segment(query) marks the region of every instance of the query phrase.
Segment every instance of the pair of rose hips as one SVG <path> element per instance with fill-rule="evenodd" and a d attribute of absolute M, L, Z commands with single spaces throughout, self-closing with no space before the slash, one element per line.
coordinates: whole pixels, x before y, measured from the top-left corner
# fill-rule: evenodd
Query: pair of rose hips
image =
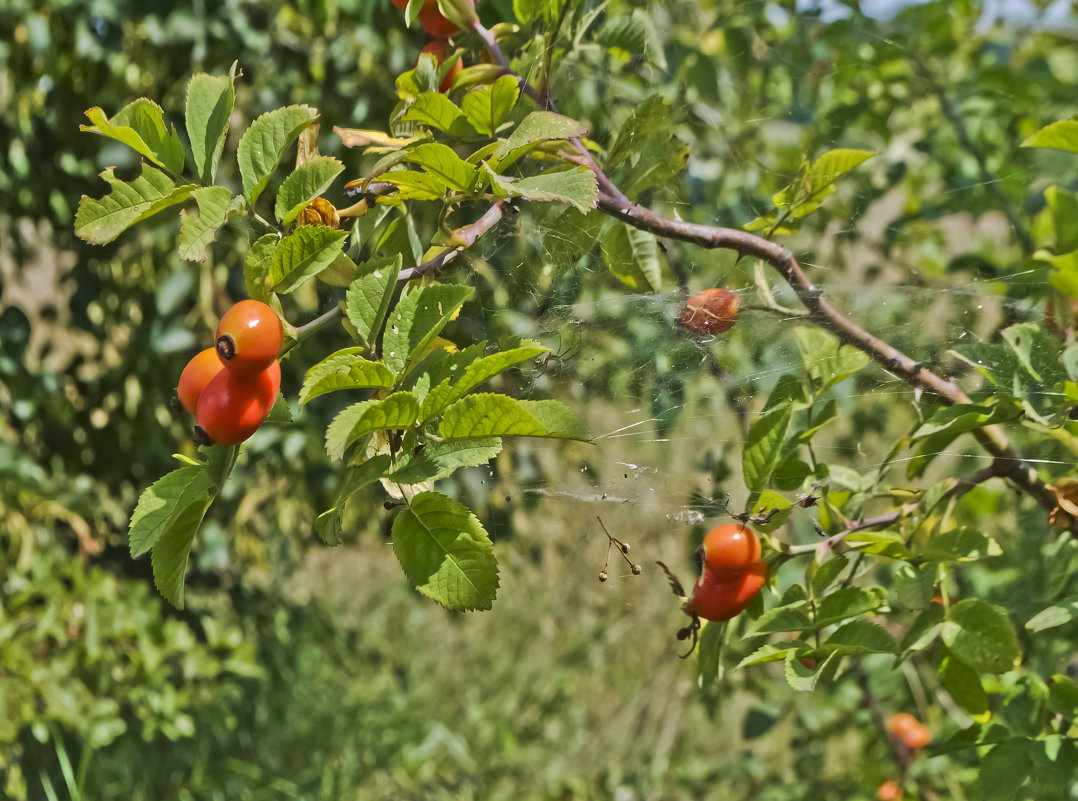
<path fill-rule="evenodd" d="M 432 36 L 443 39 L 450 37 L 459 31 L 459 27 L 447 19 L 438 9 L 437 0 L 426 0 L 418 14 L 417 19 L 421 27 Z M 394 6 L 403 11 L 408 6 L 408 0 L 392 0 Z"/>
<path fill-rule="evenodd" d="M 887 728 L 890 735 L 900 741 L 908 748 L 912 750 L 918 750 L 928 745 L 932 740 L 932 735 L 930 729 L 921 723 L 913 716 L 907 713 L 897 713 L 889 719 Z"/>
<path fill-rule="evenodd" d="M 705 537 L 698 553 L 701 563 L 701 572 L 694 585 L 693 591 L 686 604 L 686 611 L 706 620 L 717 621 L 729 620 L 743 611 L 763 586 L 767 578 L 766 564 L 761 560 L 761 544 L 754 532 L 742 523 L 721 525 L 711 530 Z"/>
<path fill-rule="evenodd" d="M 283 342 L 283 325 L 273 309 L 260 301 L 244 300 L 231 307 L 220 320 L 216 333 L 215 347 L 204 350 L 191 359 L 182 372 L 177 389 L 179 400 L 185 409 L 196 416 L 195 443 L 202 445 L 236 445 L 248 439 L 258 428 L 272 409 L 279 391 L 281 372 L 277 356 Z"/>

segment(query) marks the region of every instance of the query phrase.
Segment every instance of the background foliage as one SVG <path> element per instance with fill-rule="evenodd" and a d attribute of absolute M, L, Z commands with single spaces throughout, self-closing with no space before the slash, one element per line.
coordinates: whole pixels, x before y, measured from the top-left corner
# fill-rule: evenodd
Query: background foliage
<path fill-rule="evenodd" d="M 939 689 L 936 666 L 871 656 L 825 691 L 796 694 L 778 667 L 731 671 L 746 653 L 727 653 L 723 685 L 698 688 L 694 668 L 673 658 L 678 614 L 657 571 L 596 582 L 606 540 L 590 521 L 596 512 L 642 556 L 681 565 L 708 522 L 744 502 L 739 444 L 778 376 L 798 363 L 797 344 L 779 318 L 751 308 L 752 266 L 690 247 L 668 259 L 673 289 L 631 295 L 605 272 L 602 247 L 565 263 L 565 219 L 527 209 L 480 245 L 473 263 L 478 300 L 456 327 L 462 339 L 538 336 L 568 358 L 516 377 L 518 391 L 563 398 L 602 433 L 645 419 L 639 433 L 592 446 L 520 443 L 487 469 L 456 475 L 446 491 L 467 501 L 495 536 L 503 588 L 493 612 L 461 618 L 417 599 L 401 580 L 378 496 L 349 509 L 346 546 L 332 552 L 318 544 L 309 521 L 334 501 L 337 478 L 323 452 L 324 412 L 316 402 L 289 427 L 268 427 L 252 440 L 200 535 L 182 613 L 153 592 L 148 561 L 128 558 L 125 523 L 141 488 L 168 470 L 188 437 L 167 406 L 176 375 L 230 302 L 245 295 L 240 269 L 249 231 L 226 228 L 207 263 L 180 262 L 169 226 L 141 225 L 104 248 L 86 248 L 72 233 L 78 197 L 102 194 L 98 173 L 109 164 L 130 177 L 137 162 L 132 153 L 76 131 L 86 107 L 114 110 L 142 95 L 178 112 L 191 72 L 225 73 L 239 60 L 235 132 L 266 110 L 296 102 L 318 107 L 323 125 L 382 129 L 395 104 L 394 84 L 424 42 L 387 2 L 179 4 L 150 16 L 135 3 L 15 3 L 0 10 L 0 160 L 0 547 L 0 773 L 8 796 L 111 798 L 870 798 L 897 770 L 877 719 L 913 709 L 943 741 L 973 719 Z M 865 17 L 851 2 L 824 16 L 788 2 L 611 2 L 587 42 L 561 60 L 551 88 L 561 111 L 588 124 L 592 139 L 609 146 L 655 92 L 675 109 L 659 130 L 659 153 L 689 146 L 687 171 L 641 194 L 693 221 L 743 225 L 763 214 L 803 162 L 832 147 L 877 151 L 788 241 L 849 314 L 916 357 L 965 371 L 943 352 L 968 337 L 990 340 L 1009 323 L 1043 320 L 1049 266 L 1034 251 L 1068 252 L 1072 230 L 1043 200 L 1048 185 L 1076 188 L 1078 158 L 1017 146 L 1046 123 L 1072 116 L 1078 68 L 1071 18 L 1047 27 L 1034 5 L 1027 20 L 996 21 L 979 3 L 927 2 L 886 19 Z M 1057 797 L 1075 701 L 1044 681 L 1074 671 L 1074 542 L 1046 527 L 1043 513 L 998 483 L 965 494 L 955 513 L 1000 549 L 947 577 L 955 599 L 984 598 L 1005 610 L 1020 633 L 1024 664 L 986 686 L 1007 732 L 1035 737 L 1045 753 L 1002 751 L 985 771 L 976 748 L 918 759 L 911 770 L 916 786 L 946 798 Z M 871 366 L 834 392 L 836 419 L 816 445 L 854 481 L 917 421 L 904 387 Z M 682 339 L 669 323 L 683 289 L 722 283 L 745 291 L 747 312 L 730 336 L 705 347 Z M 1017 433 L 1017 442 L 1052 478 L 1072 471 L 1073 456 L 1058 443 Z M 935 459 L 928 476 L 964 475 L 980 466 L 972 443 Z M 483 1 L 483 21 L 528 19 L 540 4 Z M 324 134 L 318 144 L 357 177 L 369 166 Z M 1061 600 L 1062 622 L 1033 639 L 1026 623 Z M 520 32 L 520 55 L 539 58 L 543 21 Z M 895 594 L 909 583 L 885 566 L 873 578 Z M 285 362 L 284 389 L 296 395 L 303 366 Z M 1020 788 L 1000 780 L 1036 770 L 1045 778 Z M 312 291 L 296 301 L 313 316 L 323 301 Z M 794 529 L 811 538 L 808 514 L 797 514 Z M 218 180 L 239 184 L 228 159 Z M 633 504 L 587 502 L 605 493 Z"/>

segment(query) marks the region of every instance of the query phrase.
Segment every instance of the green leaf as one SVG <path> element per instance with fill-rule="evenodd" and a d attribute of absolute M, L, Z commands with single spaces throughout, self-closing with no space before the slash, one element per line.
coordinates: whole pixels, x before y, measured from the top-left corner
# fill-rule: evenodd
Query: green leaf
<path fill-rule="evenodd" d="M 340 488 L 335 505 L 318 516 L 313 524 L 320 538 L 326 545 L 336 545 L 342 542 L 342 516 L 346 502 L 354 494 L 377 481 L 391 466 L 391 457 L 387 454 L 377 454 L 359 465 L 348 470 Z"/>
<path fill-rule="evenodd" d="M 801 663 L 798 653 L 800 649 L 788 652 L 785 657 L 784 671 L 788 684 L 797 692 L 808 692 L 813 691 L 823 672 L 823 665 L 818 664 L 814 667 L 809 667 Z"/>
<path fill-rule="evenodd" d="M 305 105 L 294 105 L 267 112 L 258 117 L 244 133 L 239 142 L 237 155 L 245 197 L 249 205 L 253 206 L 268 182 L 288 147 L 295 141 L 301 132 L 317 118 L 318 111 Z"/>
<path fill-rule="evenodd" d="M 1014 801 L 1017 797 L 1020 789 L 1030 775 L 1030 742 L 1024 738 L 1012 738 L 995 746 L 981 759 L 978 777 L 981 787 L 984 801 Z"/>
<path fill-rule="evenodd" d="M 827 151 L 814 161 L 807 173 L 807 177 L 810 191 L 815 195 L 823 189 L 833 183 L 840 177 L 877 154 L 871 151 L 843 148 Z"/>
<path fill-rule="evenodd" d="M 402 157 L 402 161 L 417 164 L 426 173 L 437 177 L 443 186 L 461 192 L 468 191 L 472 185 L 475 174 L 475 168 L 463 160 L 447 145 L 440 143 L 424 143 L 410 150 Z"/>
<path fill-rule="evenodd" d="M 204 261 L 207 257 L 207 248 L 214 241 L 217 231 L 236 210 L 232 203 L 233 196 L 228 188 L 217 186 L 197 188 L 193 193 L 199 212 L 197 217 L 189 215 L 187 210 L 181 210 L 180 215 L 181 224 L 178 245 L 178 251 L 180 258 L 190 261 Z"/>
<path fill-rule="evenodd" d="M 943 605 L 936 603 L 930 603 L 915 619 L 907 631 L 899 647 L 901 652 L 920 651 L 932 644 L 941 632 L 944 614 Z"/>
<path fill-rule="evenodd" d="M 173 523 L 164 534 L 154 545 L 151 551 L 151 562 L 155 585 L 166 600 L 178 609 L 184 609 L 184 581 L 190 549 L 195 535 L 213 498 L 206 496 L 195 501 L 180 511 Z"/>
<path fill-rule="evenodd" d="M 369 345 L 375 342 L 382 322 L 388 309 L 402 264 L 402 257 L 398 253 L 396 256 L 374 259 L 365 262 L 357 267 L 358 276 L 349 286 L 346 297 L 346 313 L 349 320 L 363 341 Z"/>
<path fill-rule="evenodd" d="M 1023 323 L 1010 326 L 1001 332 L 1003 339 L 1013 350 L 1019 362 L 1032 378 L 1048 386 L 1053 386 L 1064 379 L 1064 372 L 1059 361 L 1060 343 L 1053 337 L 1038 323 Z"/>
<path fill-rule="evenodd" d="M 818 603 L 816 617 L 817 628 L 830 625 L 877 610 L 885 604 L 886 594 L 881 587 L 870 588 L 851 586 L 837 590 L 823 597 Z"/>
<path fill-rule="evenodd" d="M 448 377 L 429 392 L 424 400 L 420 419 L 424 420 L 434 415 L 461 398 L 470 391 L 493 377 L 516 364 L 532 359 L 550 350 L 536 343 L 523 340 L 519 347 L 497 352 L 478 359 L 467 365 L 455 381 Z"/>
<path fill-rule="evenodd" d="M 897 649 L 897 644 L 894 639 L 883 627 L 865 620 L 853 620 L 840 627 L 820 646 L 820 650 L 825 653 L 853 654 L 862 653 L 894 653 Z"/>
<path fill-rule="evenodd" d="M 388 476 L 390 480 L 403 484 L 413 484 L 445 478 L 461 468 L 486 464 L 501 451 L 502 444 L 499 438 L 484 438 L 480 439 L 449 442 L 427 446 L 420 455 L 414 456 Z"/>
<path fill-rule="evenodd" d="M 282 240 L 273 253 L 268 275 L 274 292 L 285 294 L 290 293 L 330 265 L 342 251 L 347 232 L 323 225 L 300 226 Z"/>
<path fill-rule="evenodd" d="M 180 467 L 157 480 L 141 494 L 129 524 L 129 543 L 132 558 L 136 558 L 150 550 L 170 529 L 185 510 L 208 494 L 213 484 L 205 467 L 200 465 Z"/>
<path fill-rule="evenodd" d="M 444 132 L 460 133 L 462 122 L 467 129 L 467 120 L 461 109 L 457 106 L 447 97 L 439 92 L 425 92 L 418 95 L 408 107 L 400 118 L 400 122 L 410 122 L 437 129 Z"/>
<path fill-rule="evenodd" d="M 868 364 L 870 360 L 867 354 L 849 345 L 840 345 L 838 338 L 829 332 L 813 327 L 799 327 L 794 329 L 794 336 L 807 372 L 816 381 L 820 382 L 820 390 L 825 389 L 838 383 L 857 372 Z"/>
<path fill-rule="evenodd" d="M 110 167 L 99 175 L 111 186 L 111 192 L 100 200 L 84 196 L 80 200 L 76 214 L 75 227 L 76 234 L 83 240 L 93 244 L 104 244 L 112 241 L 130 226 L 159 212 L 164 209 L 187 200 L 196 186 L 191 184 L 177 185 L 166 175 L 152 166 L 143 164 L 141 175 L 128 183 L 115 179 L 114 168 Z"/>
<path fill-rule="evenodd" d="M 676 117 L 670 105 L 660 95 L 651 95 L 635 107 L 627 121 L 621 126 L 607 156 L 608 169 L 613 171 L 615 181 L 632 200 L 647 189 L 669 187 L 688 163 L 689 147 L 675 136 L 673 125 Z"/>
<path fill-rule="evenodd" d="M 161 107 L 147 98 L 139 98 L 126 106 L 109 120 L 101 109 L 95 106 L 84 113 L 94 125 L 89 126 L 81 125 L 80 130 L 99 134 L 123 143 L 154 163 L 175 175 L 179 175 L 183 170 L 184 157 L 182 144 L 174 127 L 166 128 Z"/>
<path fill-rule="evenodd" d="M 985 557 L 989 555 L 992 544 L 990 540 L 978 531 L 965 527 L 938 534 L 931 538 L 926 544 L 920 554 L 922 558 L 937 562 L 968 561 Z"/>
<path fill-rule="evenodd" d="M 807 630 L 812 628 L 812 621 L 801 608 L 805 602 L 798 602 L 792 605 L 775 607 L 763 613 L 747 631 L 745 636 Z"/>
<path fill-rule="evenodd" d="M 605 215 L 598 211 L 582 214 L 575 209 L 549 205 L 536 210 L 542 233 L 542 258 L 553 266 L 556 274 L 560 274 L 572 267 L 581 257 L 590 252 L 602 227 Z"/>
<path fill-rule="evenodd" d="M 596 40 L 605 47 L 619 49 L 631 56 L 642 56 L 661 70 L 666 70 L 667 65 L 661 39 L 655 30 L 655 23 L 647 13 L 640 9 L 634 9 L 629 13 L 609 17 L 596 35 Z"/>
<path fill-rule="evenodd" d="M 250 298 L 265 302 L 269 296 L 269 273 L 274 254 L 281 241 L 280 237 L 275 234 L 265 234 L 254 242 L 250 247 L 244 259 L 243 273 L 245 290 Z"/>
<path fill-rule="evenodd" d="M 465 302 L 473 296 L 475 290 L 471 287 L 449 284 L 437 284 L 410 292 L 402 298 L 390 313 L 383 339 L 382 348 L 383 358 L 387 366 L 398 376 L 416 355 L 422 352 L 439 333 Z"/>
<path fill-rule="evenodd" d="M 508 138 L 494 153 L 488 162 L 493 172 L 500 174 L 510 165 L 520 159 L 536 146 L 552 141 L 565 140 L 585 135 L 587 129 L 576 120 L 549 111 L 535 111 L 527 115 Z"/>
<path fill-rule="evenodd" d="M 787 403 L 802 404 L 807 403 L 807 397 L 804 386 L 796 376 L 790 373 L 786 373 L 781 376 L 775 384 L 770 393 L 763 409 L 764 412 Z"/>
<path fill-rule="evenodd" d="M 966 432 L 1014 419 L 1017 415 L 1014 407 L 1008 404 L 996 404 L 989 406 L 973 404 L 956 404 L 937 409 L 928 420 L 917 429 L 911 437 L 914 442 L 939 433 L 946 432 L 954 437 Z"/>
<path fill-rule="evenodd" d="M 492 187 L 504 196 L 519 197 L 527 200 L 541 202 L 556 202 L 568 204 L 581 213 L 586 213 L 595 208 L 598 194 L 597 180 L 595 174 L 591 169 L 581 166 L 565 170 L 554 171 L 515 180 L 496 175 L 486 168 Z M 654 242 L 654 237 L 634 228 L 629 229 L 643 235 Z M 658 264 L 656 246 L 655 264 Z"/>
<path fill-rule="evenodd" d="M 939 678 L 956 703 L 972 715 L 982 715 L 987 709 L 987 696 L 977 672 L 963 662 L 949 655 L 945 655 L 940 666 Z"/>
<path fill-rule="evenodd" d="M 463 505 L 443 495 L 432 492 L 424 492 L 414 497 L 393 521 L 392 536 L 394 551 L 411 585 L 422 594 L 450 609 L 465 610 L 489 609 L 494 601 L 498 585 L 498 570 L 490 540 L 478 519 Z"/>
<path fill-rule="evenodd" d="M 782 405 L 764 414 L 751 424 L 742 454 L 742 468 L 746 485 L 753 494 L 758 493 L 766 488 L 782 454 L 782 445 L 792 412 L 791 405 Z"/>
<path fill-rule="evenodd" d="M 601 240 L 601 249 L 603 260 L 613 275 L 626 285 L 639 292 L 656 292 L 661 289 L 662 273 L 657 239 L 652 235 L 621 222 L 616 222 L 608 227 Z"/>
<path fill-rule="evenodd" d="M 1004 611 L 984 601 L 971 598 L 960 601 L 951 608 L 949 620 L 944 624 L 943 638 L 953 655 L 978 672 L 1001 674 L 1012 669 L 1021 657 L 1021 651 L 1014 627 Z"/>
<path fill-rule="evenodd" d="M 229 129 L 229 120 L 234 106 L 235 94 L 234 82 L 237 76 L 237 64 L 234 63 L 229 75 L 212 76 L 202 73 L 195 74 L 188 83 L 186 98 L 186 126 L 196 169 L 203 184 L 214 183 L 219 162 Z"/>
<path fill-rule="evenodd" d="M 759 664 L 777 661 L 784 661 L 789 653 L 808 648 L 808 644 L 800 640 L 793 643 L 783 643 L 765 644 L 741 660 L 735 668 L 738 669 L 755 664 Z"/>
<path fill-rule="evenodd" d="M 416 170 L 393 170 L 379 175 L 379 180 L 395 185 L 398 190 L 397 194 L 381 200 L 388 202 L 411 199 L 422 200 L 434 200 L 441 199 L 449 190 L 449 186 L 441 176 Z"/>
<path fill-rule="evenodd" d="M 1078 597 L 1071 597 L 1042 610 L 1031 618 L 1025 625 L 1026 630 L 1037 632 L 1067 624 L 1078 617 Z"/>
<path fill-rule="evenodd" d="M 752 515 L 759 515 L 770 514 L 768 522 L 755 525 L 757 530 L 766 533 L 770 533 L 776 530 L 785 523 L 792 513 L 792 505 L 791 501 L 779 493 L 767 488 L 759 494 L 751 508 Z"/>
<path fill-rule="evenodd" d="M 566 406 L 554 400 L 534 401 L 520 401 L 500 394 L 474 394 L 466 397 L 450 406 L 445 412 L 439 426 L 439 434 L 445 439 L 460 439 L 499 436 L 526 436 L 588 440 L 587 431 L 579 420 Z"/>
<path fill-rule="evenodd" d="M 340 460 L 349 446 L 365 435 L 378 430 L 404 429 L 413 425 L 417 420 L 419 409 L 419 400 L 412 392 L 399 391 L 382 400 L 370 400 L 357 403 L 345 408 L 336 416 L 327 429 L 326 441 L 327 453 L 333 460 Z"/>
<path fill-rule="evenodd" d="M 832 557 L 821 564 L 817 564 L 815 560 L 810 564 L 810 570 L 806 572 L 806 576 L 810 578 L 814 596 L 820 597 L 837 578 L 848 565 L 848 559 L 840 555 Z"/>
<path fill-rule="evenodd" d="M 344 165 L 336 159 L 328 156 L 319 156 L 303 163 L 285 178 L 277 194 L 275 206 L 275 217 L 284 225 L 290 225 L 314 198 L 322 196 L 329 188 L 335 179 L 344 169 Z"/>
<path fill-rule="evenodd" d="M 1042 147 L 1058 149 L 1078 154 L 1078 120 L 1064 120 L 1051 123 L 1023 141 L 1021 147 Z"/>
<path fill-rule="evenodd" d="M 299 402 L 302 406 L 312 399 L 331 392 L 346 389 L 373 388 L 377 389 L 393 387 L 394 377 L 391 371 L 381 362 L 371 361 L 363 358 L 364 348 L 353 347 L 340 350 L 314 365 L 307 372 L 299 396 Z"/>
<path fill-rule="evenodd" d="M 469 91 L 463 98 L 461 106 L 464 114 L 475 130 L 482 134 L 493 137 L 516 103 L 520 92 L 517 78 L 511 75 L 503 75 L 492 84 Z"/>

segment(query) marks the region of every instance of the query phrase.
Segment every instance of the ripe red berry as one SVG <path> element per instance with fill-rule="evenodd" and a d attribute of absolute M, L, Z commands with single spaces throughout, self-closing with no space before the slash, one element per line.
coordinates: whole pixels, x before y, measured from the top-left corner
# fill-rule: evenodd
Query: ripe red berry
<path fill-rule="evenodd" d="M 283 341 L 283 327 L 279 318 L 272 308 L 256 300 L 243 300 L 231 307 L 220 320 L 216 333 L 216 350 L 222 361 L 229 370 L 238 375 L 253 375 L 262 371 L 275 361 Z"/>
<path fill-rule="evenodd" d="M 703 574 L 697 579 L 687 606 L 687 611 L 707 620 L 716 621 L 729 620 L 744 610 L 766 581 L 767 575 L 766 565 L 762 562 L 756 562 L 744 569 L 740 575 L 732 579 L 722 580 L 705 567 Z"/>
<path fill-rule="evenodd" d="M 195 414 L 199 398 L 203 390 L 209 383 L 224 367 L 215 348 L 209 348 L 200 352 L 189 361 L 181 373 L 177 388 L 177 394 L 182 405 L 188 413 Z"/>
<path fill-rule="evenodd" d="M 877 797 L 878 801 L 899 801 L 902 797 L 902 788 L 893 780 L 888 780 L 881 784 L 877 792 Z"/>
<path fill-rule="evenodd" d="M 689 298 L 679 317 L 679 321 L 690 333 L 700 336 L 710 336 L 727 331 L 737 322 L 739 299 L 736 294 L 724 288 L 710 288 L 697 293 Z"/>
<path fill-rule="evenodd" d="M 198 401 L 196 419 L 195 438 L 196 444 L 233 445 L 243 442 L 255 432 L 272 409 L 277 397 L 281 375 L 279 362 L 273 361 L 266 369 L 253 375 L 242 375 L 224 369 L 205 387 Z"/>
<path fill-rule="evenodd" d="M 421 49 L 421 53 L 429 53 L 434 57 L 438 65 L 442 65 L 445 60 L 449 45 L 447 40 L 443 39 L 434 39 Z M 443 79 L 439 89 L 443 93 L 449 90 L 452 85 L 454 77 L 462 70 L 463 66 L 462 60 L 458 57 Z"/>
<path fill-rule="evenodd" d="M 712 572 L 716 578 L 724 580 L 735 578 L 740 575 L 751 565 L 759 560 L 761 555 L 761 545 L 759 539 L 751 529 L 740 523 L 732 523 L 718 526 L 710 531 L 705 537 L 702 544 L 704 567 Z"/>

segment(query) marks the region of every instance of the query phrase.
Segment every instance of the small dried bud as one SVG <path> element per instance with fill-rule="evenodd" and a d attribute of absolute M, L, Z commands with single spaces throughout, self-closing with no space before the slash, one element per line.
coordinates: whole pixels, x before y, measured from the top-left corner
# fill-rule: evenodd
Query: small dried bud
<path fill-rule="evenodd" d="M 630 546 L 626 543 L 622 543 L 621 545 L 621 549 L 624 554 L 628 554 L 630 550 Z"/>
<path fill-rule="evenodd" d="M 599 578 L 600 582 L 604 582 L 608 579 L 608 575 L 606 571 L 605 570 L 601 572 L 600 571 Z"/>
<path fill-rule="evenodd" d="M 634 575 L 640 575 L 642 571 L 641 565 L 637 564 L 633 564 L 631 570 Z"/>
<path fill-rule="evenodd" d="M 340 223 L 340 219 L 336 208 L 326 199 L 319 197 L 313 200 L 299 215 L 297 219 L 297 226 L 312 225 L 323 225 L 338 228 Z"/>
<path fill-rule="evenodd" d="M 710 336 L 724 332 L 733 327 L 737 320 L 739 304 L 739 299 L 736 294 L 724 288 L 710 288 L 697 293 L 689 298 L 679 316 L 679 323 L 692 334 L 698 336 Z"/>

